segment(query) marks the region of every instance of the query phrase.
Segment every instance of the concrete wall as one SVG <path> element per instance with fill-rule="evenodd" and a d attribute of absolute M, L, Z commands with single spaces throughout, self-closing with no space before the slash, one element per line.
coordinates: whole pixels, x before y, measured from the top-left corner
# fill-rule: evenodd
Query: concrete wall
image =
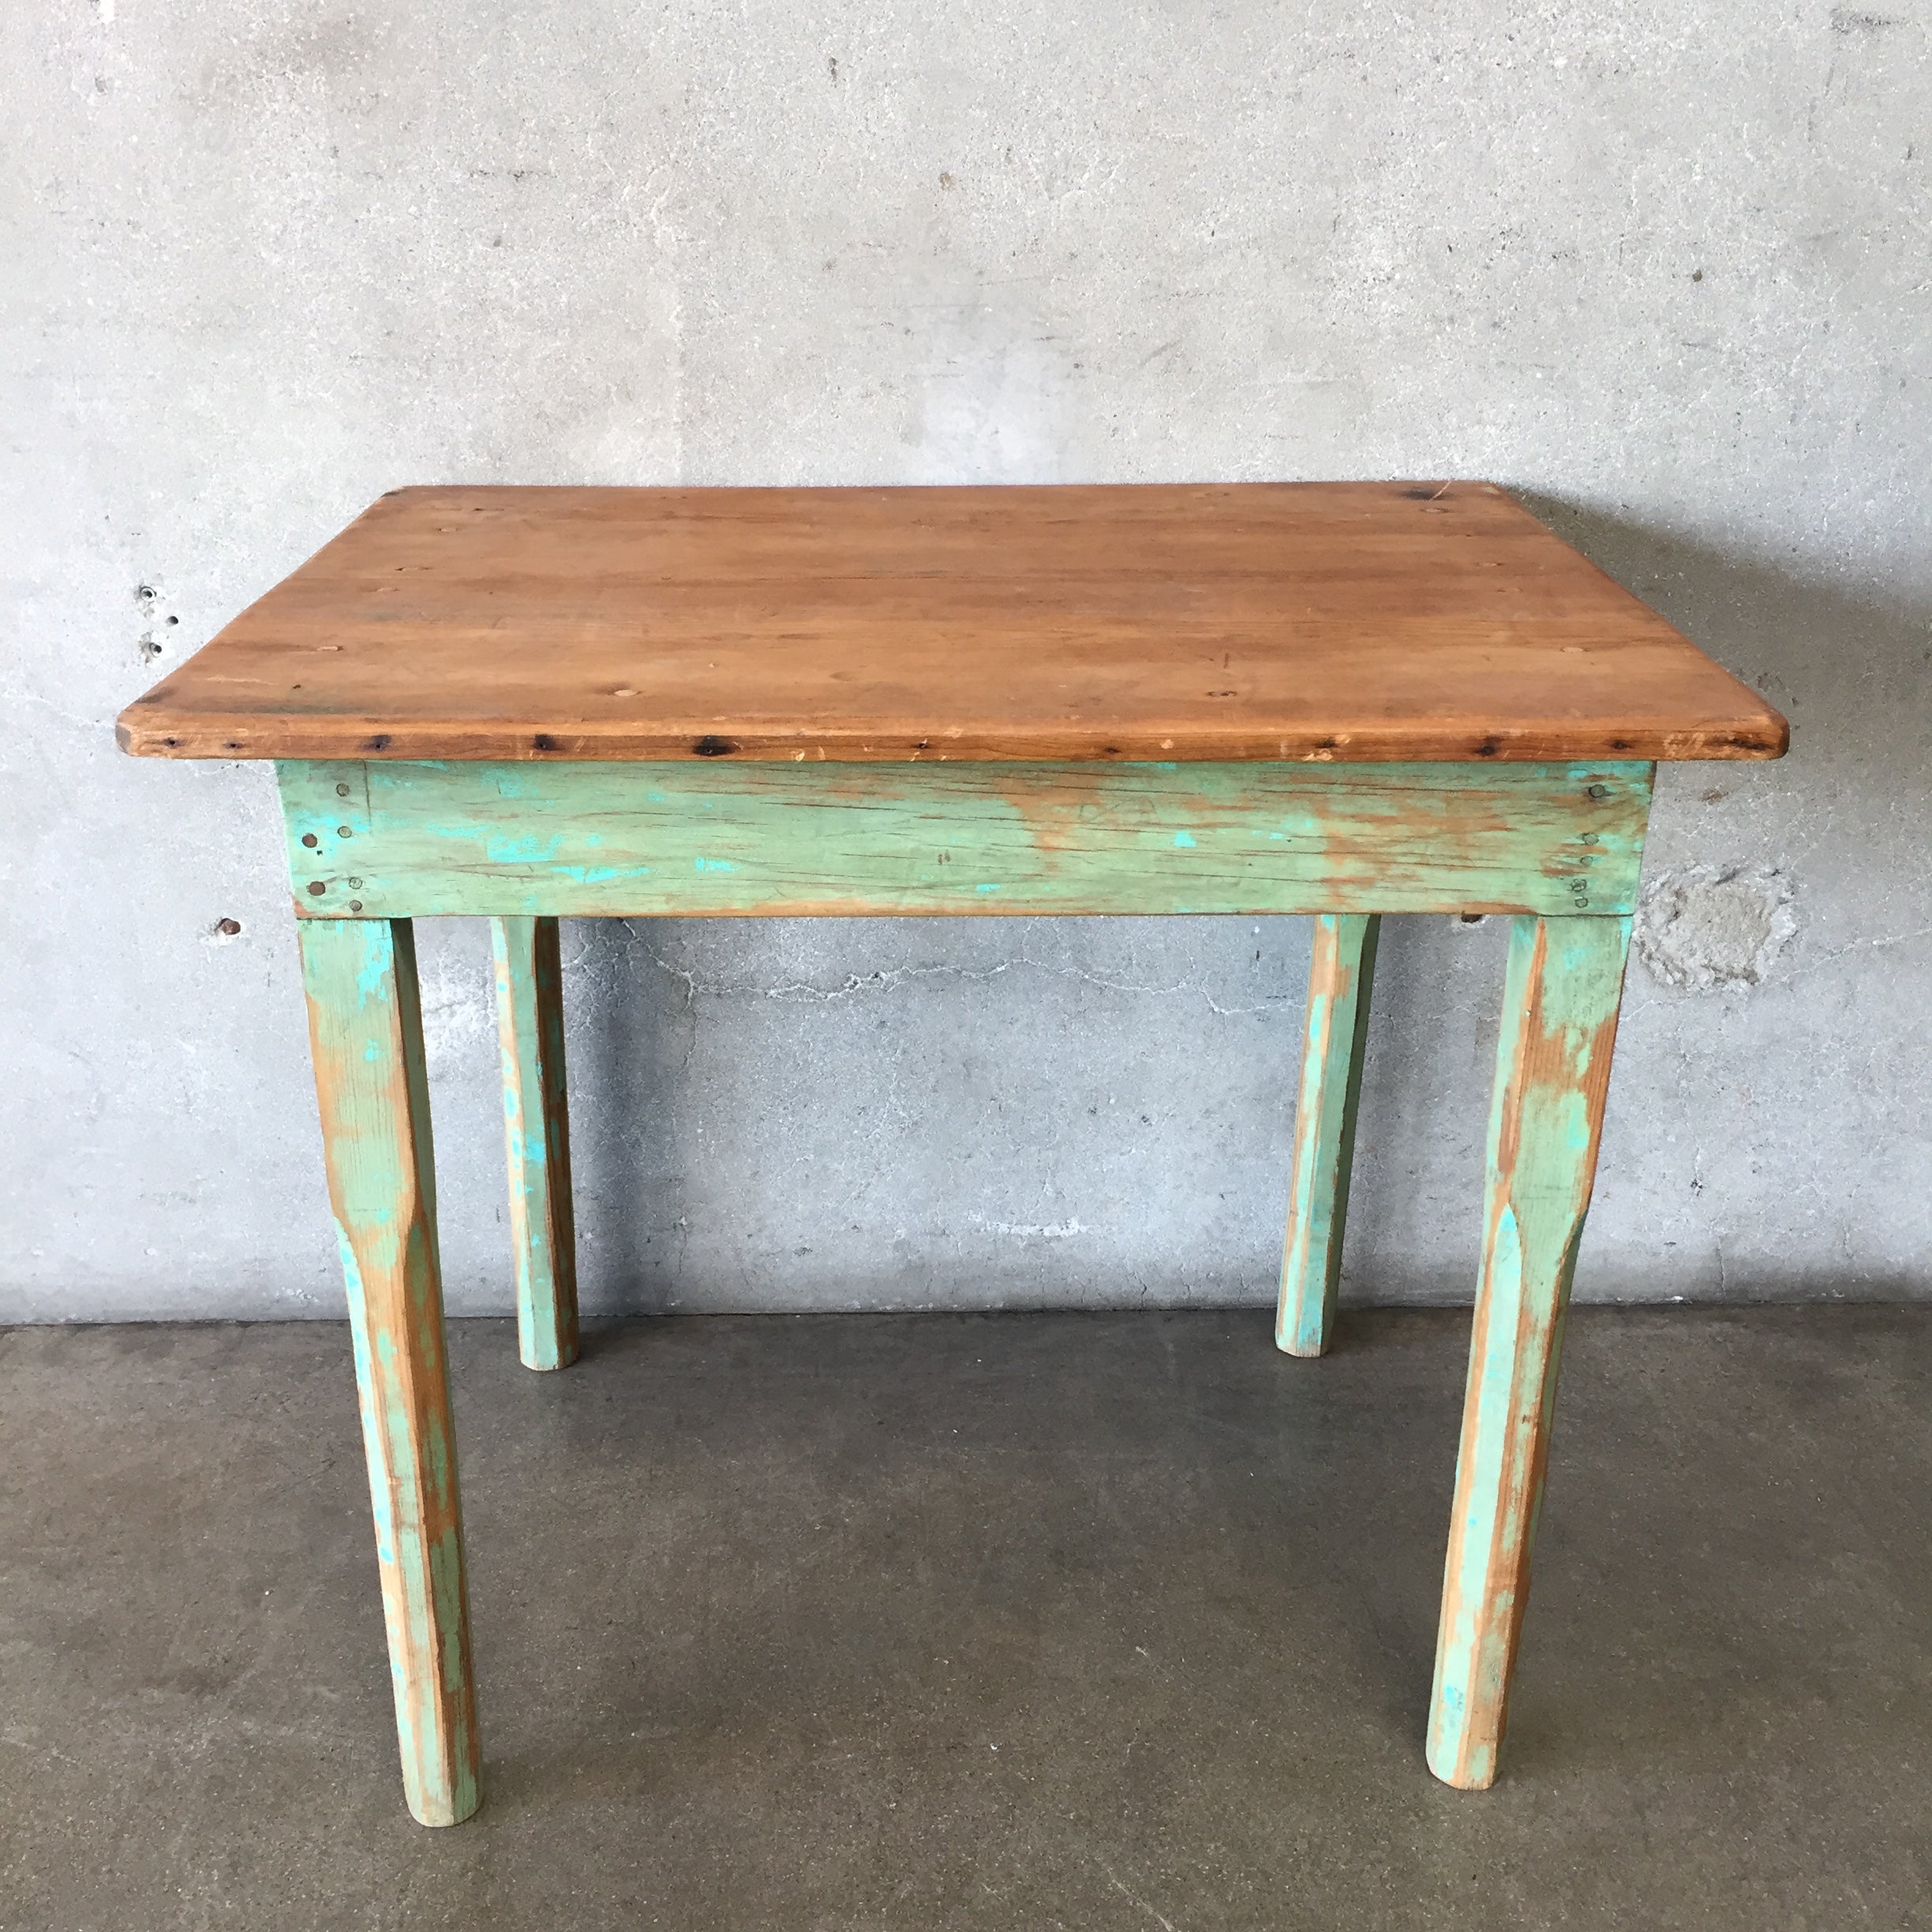
<path fill-rule="evenodd" d="M 332 1313 L 339 1306 L 268 769 L 133 762 L 112 747 L 115 710 L 385 488 L 424 481 L 803 482 L 1459 476 L 1497 479 L 1789 713 L 1795 749 L 1783 766 L 1679 766 L 1662 777 L 1647 965 L 1634 965 L 1582 1294 L 1649 1297 L 1913 1295 L 1932 1289 L 1926 1082 L 1932 939 L 1927 858 L 1930 9 L 1720 4 L 1075 5 L 473 0 L 17 0 L 0 22 L 4 313 L 5 1124 L 6 1317 Z M 962 921 L 567 927 L 579 1200 L 588 1299 L 607 1310 L 1264 1300 L 1275 1265 L 1308 936 L 1301 921 Z M 1347 1292 L 1364 1300 L 1454 1299 L 1470 1282 L 1503 934 L 1415 919 L 1385 933 Z M 429 924 L 424 949 L 450 1294 L 460 1310 L 505 1308 L 507 1273 L 485 948 L 476 930 Z"/>

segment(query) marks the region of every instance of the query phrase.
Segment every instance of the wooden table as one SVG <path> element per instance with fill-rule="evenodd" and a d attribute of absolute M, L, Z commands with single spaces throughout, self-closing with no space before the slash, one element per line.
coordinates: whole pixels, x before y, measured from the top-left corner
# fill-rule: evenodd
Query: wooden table
<path fill-rule="evenodd" d="M 1276 1339 L 1292 1355 L 1320 1355 L 1332 1332 L 1357 1093 L 1380 914 L 1498 912 L 1514 916 L 1488 1144 L 1481 1259 L 1428 1728 L 1428 1763 L 1451 1784 L 1481 1788 L 1495 1777 L 1550 1425 L 1561 1320 L 1592 1183 L 1655 760 L 1777 757 L 1784 720 L 1489 484 L 1432 483 L 830 490 L 425 488 L 391 492 L 122 716 L 120 742 L 137 755 L 277 760 L 328 1173 L 346 1280 L 407 1802 L 425 1824 L 459 1822 L 479 1803 L 478 1753 L 413 930 L 416 915 L 488 915 L 494 938 L 521 1355 L 533 1368 L 564 1367 L 578 1351 L 557 918 L 680 915 L 1297 913 L 1316 920 Z"/>

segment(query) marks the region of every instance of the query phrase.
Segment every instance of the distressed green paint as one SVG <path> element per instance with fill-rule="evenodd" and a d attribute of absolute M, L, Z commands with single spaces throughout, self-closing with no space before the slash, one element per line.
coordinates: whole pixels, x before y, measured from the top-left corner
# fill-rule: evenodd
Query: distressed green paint
<path fill-rule="evenodd" d="M 1293 1151 L 1289 1210 L 1275 1335 L 1278 1347 L 1298 1357 L 1318 1357 L 1328 1346 L 1334 1320 L 1379 923 L 1376 915 L 1325 913 L 1316 919 Z"/>
<path fill-rule="evenodd" d="M 1653 768 L 1646 764 L 838 764 L 690 762 L 637 764 L 597 762 L 283 763 L 280 774 L 297 911 L 306 917 L 485 914 L 523 916 L 782 914 L 1339 913 L 1479 911 L 1627 912 L 1634 900 Z"/>
<path fill-rule="evenodd" d="M 411 1813 L 425 1825 L 453 1824 L 470 1815 L 479 1803 L 478 1758 L 457 1473 L 447 1379 L 429 1106 L 412 932 L 406 922 L 304 921 L 299 932 L 329 1189 L 344 1271 L 381 1582 L 405 1792 Z"/>
<path fill-rule="evenodd" d="M 1527 1584 L 1565 1305 L 1592 1178 L 1653 769 L 1646 765 L 938 765 L 448 763 L 284 764 L 280 769 L 331 1174 L 352 1315 L 406 1781 L 417 1817 L 451 1822 L 477 1803 L 475 1739 L 455 1465 L 443 1358 L 427 1103 L 406 913 L 494 915 L 522 1354 L 535 1366 L 567 1361 L 575 1342 L 561 1009 L 554 990 L 556 915 L 1043 912 L 1311 912 L 1322 916 L 1305 1054 L 1279 1341 L 1297 1352 L 1318 1353 L 1330 1331 L 1378 913 L 1482 910 L 1517 912 L 1490 1138 L 1484 1251 L 1431 1713 L 1428 1762 L 1449 1783 L 1476 1788 L 1492 1781 Z"/>
<path fill-rule="evenodd" d="M 1569 1290 L 1593 1182 L 1630 930 L 1628 918 L 1574 917 L 1544 921 L 1521 917 L 1513 928 L 1488 1148 L 1485 1236 L 1439 1634 L 1428 1746 L 1429 1767 L 1448 1784 L 1484 1788 L 1494 1780 L 1527 1589 Z"/>
<path fill-rule="evenodd" d="M 515 1264 L 519 1352 L 523 1364 L 534 1370 L 556 1369 L 575 1360 L 579 1349 L 574 1225 L 569 1155 L 564 1033 L 557 923 L 554 919 L 499 915 L 492 921 L 497 1017 L 502 1072 L 511 1225 Z"/>

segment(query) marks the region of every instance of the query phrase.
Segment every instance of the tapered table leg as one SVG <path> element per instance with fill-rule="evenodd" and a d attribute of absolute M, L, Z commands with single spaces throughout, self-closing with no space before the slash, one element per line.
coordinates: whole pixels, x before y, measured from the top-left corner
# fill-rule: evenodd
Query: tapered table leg
<path fill-rule="evenodd" d="M 556 1369 L 575 1361 L 579 1347 L 558 923 L 553 917 L 499 917 L 492 919 L 498 1027 L 501 1054 L 511 1226 L 515 1256 L 519 1351 L 522 1363 L 534 1370 Z"/>
<path fill-rule="evenodd" d="M 1327 1349 L 1332 1333 L 1379 922 L 1374 915 L 1326 914 L 1316 919 L 1293 1153 L 1290 1201 L 1276 1328 L 1277 1346 L 1296 1356 L 1317 1357 Z"/>
<path fill-rule="evenodd" d="M 1531 1552 L 1548 1449 L 1563 1322 L 1596 1164 L 1630 929 L 1627 918 L 1521 916 L 1514 921 L 1488 1140 L 1483 1249 L 1440 1617 L 1427 1751 L 1430 1769 L 1449 1784 L 1475 1790 L 1493 1782 L 1530 1578 Z"/>
<path fill-rule="evenodd" d="M 406 1798 L 413 1816 L 425 1825 L 453 1825 L 473 1814 L 479 1803 L 478 1754 L 455 1449 L 447 1376 L 430 1129 L 412 927 L 407 921 L 309 919 L 298 924 L 329 1189 L 344 1269 L 371 1491 Z"/>

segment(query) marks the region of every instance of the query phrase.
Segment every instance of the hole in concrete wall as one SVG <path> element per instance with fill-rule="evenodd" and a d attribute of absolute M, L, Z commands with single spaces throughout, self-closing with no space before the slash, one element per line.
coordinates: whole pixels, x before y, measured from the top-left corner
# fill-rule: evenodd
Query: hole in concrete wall
<path fill-rule="evenodd" d="M 1693 865 L 1668 871 L 1645 886 L 1638 909 L 1634 938 L 1638 953 L 1653 976 L 1668 987 L 1702 992 L 1761 984 L 1796 928 L 1792 882 L 1773 866 L 1723 867 Z"/>
<path fill-rule="evenodd" d="M 172 654 L 175 642 L 168 634 L 180 625 L 179 616 L 167 608 L 168 601 L 156 585 L 144 582 L 136 585 L 134 599 L 144 621 L 144 627 L 137 642 L 137 653 L 143 663 L 151 663 Z"/>

